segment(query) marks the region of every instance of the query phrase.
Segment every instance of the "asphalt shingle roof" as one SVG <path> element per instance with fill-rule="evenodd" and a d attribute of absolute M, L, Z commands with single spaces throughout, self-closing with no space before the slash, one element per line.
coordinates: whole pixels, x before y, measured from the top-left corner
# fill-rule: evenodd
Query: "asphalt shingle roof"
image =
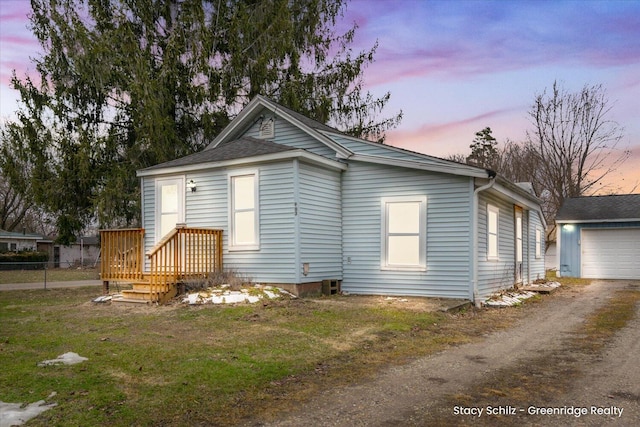
<path fill-rule="evenodd" d="M 556 220 L 572 220 L 576 221 L 599 220 L 619 220 L 640 219 L 640 194 L 596 196 L 569 198 L 565 199 L 563 204 L 556 215 Z"/>
<path fill-rule="evenodd" d="M 195 164 L 215 162 L 237 159 L 282 152 L 287 151 L 294 150 L 295 148 L 272 142 L 251 137 L 244 137 L 239 139 L 231 141 L 218 145 L 217 147 L 205 150 L 180 158 L 153 166 L 144 170 L 150 170 L 191 165 Z"/>

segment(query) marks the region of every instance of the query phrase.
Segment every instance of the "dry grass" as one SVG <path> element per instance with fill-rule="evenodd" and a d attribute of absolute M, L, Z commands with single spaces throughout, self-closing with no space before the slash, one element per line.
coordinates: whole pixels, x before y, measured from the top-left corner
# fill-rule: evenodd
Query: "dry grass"
<path fill-rule="evenodd" d="M 72 268 L 68 269 L 48 269 L 46 272 L 46 278 L 47 282 L 60 281 L 91 280 L 95 280 L 99 279 L 99 272 L 95 269 L 79 269 Z M 44 281 L 45 275 L 45 270 L 12 270 L 10 271 L 0 271 L 0 285 L 4 284 L 19 283 L 40 283 Z"/>
<path fill-rule="evenodd" d="M 453 314 L 433 312 L 439 302 L 418 298 L 403 302 L 376 297 L 332 297 L 275 301 L 254 305 L 188 307 L 180 305 L 153 307 L 123 307 L 91 304 L 95 288 L 0 292 L 0 391 L 0 400 L 7 402 L 31 402 L 45 398 L 55 390 L 58 406 L 32 421 L 31 425 L 232 425 L 254 416 L 267 420 L 313 397 L 319 390 L 363 380 L 390 364 L 402 363 L 449 346 L 478 339 L 487 332 L 508 326 L 527 306 L 498 310 L 469 310 Z M 38 368 L 37 362 L 54 357 L 72 350 L 90 359 L 81 365 Z"/>

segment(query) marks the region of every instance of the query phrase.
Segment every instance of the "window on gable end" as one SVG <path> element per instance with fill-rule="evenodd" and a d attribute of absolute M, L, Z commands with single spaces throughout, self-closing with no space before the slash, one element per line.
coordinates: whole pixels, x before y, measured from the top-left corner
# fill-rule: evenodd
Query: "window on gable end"
<path fill-rule="evenodd" d="M 426 207 L 427 201 L 426 196 L 414 196 L 412 197 L 391 197 L 382 199 L 381 265 L 382 269 L 397 270 L 426 270 Z"/>

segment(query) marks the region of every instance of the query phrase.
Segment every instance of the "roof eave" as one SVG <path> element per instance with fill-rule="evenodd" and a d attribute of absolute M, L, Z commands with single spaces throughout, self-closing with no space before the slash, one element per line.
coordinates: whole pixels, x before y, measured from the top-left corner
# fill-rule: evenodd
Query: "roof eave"
<path fill-rule="evenodd" d="M 557 219 L 554 221 L 558 224 L 568 224 L 589 223 L 591 224 L 596 223 L 606 223 L 629 222 L 640 222 L 640 218 L 609 218 L 605 219 Z"/>
<path fill-rule="evenodd" d="M 303 159 L 311 163 L 337 170 L 346 170 L 348 165 L 299 149 L 275 153 L 261 155 L 220 161 L 206 162 L 187 165 L 153 169 L 145 169 L 137 171 L 137 177 L 143 177 L 169 175 L 228 167 L 241 166 L 249 164 L 261 163 L 298 158 Z"/>

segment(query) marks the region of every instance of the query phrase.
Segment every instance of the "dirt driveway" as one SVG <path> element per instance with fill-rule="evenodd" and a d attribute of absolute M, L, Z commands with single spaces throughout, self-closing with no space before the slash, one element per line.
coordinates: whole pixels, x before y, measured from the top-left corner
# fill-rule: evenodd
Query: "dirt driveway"
<path fill-rule="evenodd" d="M 415 361 L 407 365 L 389 368 L 370 381 L 325 391 L 296 412 L 272 424 L 255 423 L 251 425 L 298 426 L 367 426 L 512 425 L 599 425 L 613 423 L 622 426 L 637 426 L 640 419 L 640 315 L 636 303 L 634 319 L 596 351 L 584 351 L 575 346 L 575 336 L 590 315 L 606 306 L 619 291 L 628 290 L 640 292 L 640 282 L 624 281 L 597 281 L 588 286 L 561 291 L 519 320 L 511 328 L 489 335 L 481 341 L 463 345 Z"/>

